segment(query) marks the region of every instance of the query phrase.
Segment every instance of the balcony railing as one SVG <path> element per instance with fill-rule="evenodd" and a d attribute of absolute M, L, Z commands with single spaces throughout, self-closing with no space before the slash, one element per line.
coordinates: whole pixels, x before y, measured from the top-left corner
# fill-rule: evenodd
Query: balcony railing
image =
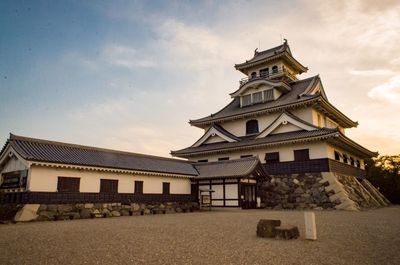
<path fill-rule="evenodd" d="M 255 76 L 243 78 L 240 80 L 239 81 L 240 86 L 242 86 L 251 81 L 258 80 L 267 80 L 276 77 L 285 75 L 289 77 L 290 79 L 294 80 L 298 79 L 295 76 L 290 73 L 285 69 L 281 69 L 277 70 L 268 72 L 265 72 L 258 76 Z"/>

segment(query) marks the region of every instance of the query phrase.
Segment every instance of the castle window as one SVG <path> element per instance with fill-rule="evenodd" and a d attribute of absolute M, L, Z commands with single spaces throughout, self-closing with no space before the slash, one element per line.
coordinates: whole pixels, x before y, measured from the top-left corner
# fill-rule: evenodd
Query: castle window
<path fill-rule="evenodd" d="M 208 162 L 208 159 L 201 159 L 203 160 L 198 160 L 198 162 Z"/>
<path fill-rule="evenodd" d="M 354 158 L 350 157 L 350 163 L 353 167 L 355 165 L 355 161 Z"/>
<path fill-rule="evenodd" d="M 335 151 L 334 152 L 335 160 L 340 161 L 340 156 L 339 152 Z"/>
<path fill-rule="evenodd" d="M 242 97 L 242 106 L 246 106 L 251 105 L 251 94 L 243 96 Z"/>
<path fill-rule="evenodd" d="M 279 161 L 279 152 L 272 152 L 270 153 L 266 153 L 265 158 L 266 163 L 278 163 Z"/>
<path fill-rule="evenodd" d="M 294 160 L 297 161 L 306 161 L 310 159 L 309 156 L 309 149 L 303 149 L 299 150 L 294 150 Z"/>
<path fill-rule="evenodd" d="M 264 95 L 264 101 L 269 101 L 274 100 L 273 89 L 271 89 L 263 91 Z"/>
<path fill-rule="evenodd" d="M 278 65 L 277 67 L 276 65 L 272 67 L 272 73 L 278 73 Z"/>
<path fill-rule="evenodd" d="M 143 181 L 135 181 L 134 184 L 134 193 L 137 194 L 143 194 Z"/>
<path fill-rule="evenodd" d="M 219 160 L 217 161 L 224 161 L 229 160 L 229 157 L 222 157 L 217 159 Z"/>
<path fill-rule="evenodd" d="M 261 103 L 263 100 L 262 95 L 263 97 L 262 92 L 256 92 L 258 93 L 254 93 L 252 94 L 253 100 L 253 104 L 256 103 Z"/>
<path fill-rule="evenodd" d="M 265 78 L 269 76 L 269 68 L 264 68 L 266 69 L 261 69 L 260 72 L 260 77 Z"/>
<path fill-rule="evenodd" d="M 249 154 L 251 155 L 241 155 L 240 158 L 246 158 L 253 157 L 253 155 Z"/>
<path fill-rule="evenodd" d="M 361 166 L 360 160 L 356 160 L 356 167 L 360 168 Z"/>
<path fill-rule="evenodd" d="M 70 177 L 58 177 L 57 187 L 57 191 L 60 192 L 79 192 L 80 182 L 80 178 Z"/>
<path fill-rule="evenodd" d="M 343 162 L 347 164 L 348 162 L 348 156 L 345 154 L 343 154 Z"/>
<path fill-rule="evenodd" d="M 170 183 L 168 182 L 164 182 L 162 183 L 163 185 L 163 189 L 162 194 L 167 195 L 171 194 L 170 193 Z"/>
<path fill-rule="evenodd" d="M 256 72 L 252 72 L 251 74 L 251 78 L 256 78 L 256 74 L 257 76 Z"/>
<path fill-rule="evenodd" d="M 258 121 L 256 120 L 250 120 L 246 122 L 246 135 L 258 133 L 259 132 Z"/>
<path fill-rule="evenodd" d="M 100 192 L 103 193 L 117 193 L 118 191 L 118 180 L 100 179 Z"/>

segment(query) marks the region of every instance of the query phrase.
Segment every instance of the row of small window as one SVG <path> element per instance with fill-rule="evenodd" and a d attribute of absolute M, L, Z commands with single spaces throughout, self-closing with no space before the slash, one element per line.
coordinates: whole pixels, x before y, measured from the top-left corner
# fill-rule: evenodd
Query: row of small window
<path fill-rule="evenodd" d="M 271 72 L 270 72 L 269 68 L 265 68 L 260 70 L 259 72 L 259 76 L 264 78 L 269 77 L 270 74 L 273 74 L 278 73 L 278 66 L 274 65 L 273 67 L 272 65 Z M 255 78 L 257 77 L 257 73 L 256 72 L 252 72 L 251 74 L 251 78 Z"/>
<path fill-rule="evenodd" d="M 247 106 L 260 103 L 274 100 L 274 98 L 273 89 L 270 89 L 266 90 L 250 94 L 242 96 L 242 106 Z"/>
<path fill-rule="evenodd" d="M 310 160 L 309 151 L 309 149 L 301 149 L 299 150 L 294 150 L 294 161 L 306 161 Z M 280 152 L 271 152 L 265 154 L 265 162 L 268 163 L 275 163 L 280 162 L 279 153 Z M 218 158 L 218 162 L 219 161 L 229 160 L 229 157 L 222 157 Z M 251 157 L 254 155 L 241 155 L 240 158 L 244 158 Z M 198 160 L 198 162 L 208 162 L 208 159 L 201 159 L 203 160 Z"/>
<path fill-rule="evenodd" d="M 356 160 L 352 157 L 351 157 L 346 154 L 342 154 L 337 151 L 334 151 L 335 160 L 340 161 L 342 161 L 344 163 L 349 164 L 356 167 L 361 168 L 361 164 L 360 160 Z"/>
<path fill-rule="evenodd" d="M 72 177 L 58 177 L 57 190 L 59 192 L 80 192 L 80 178 Z M 118 193 L 118 180 L 100 179 L 100 193 Z M 134 194 L 143 194 L 143 181 L 134 181 Z M 170 183 L 166 182 L 162 182 L 162 194 L 170 194 Z"/>

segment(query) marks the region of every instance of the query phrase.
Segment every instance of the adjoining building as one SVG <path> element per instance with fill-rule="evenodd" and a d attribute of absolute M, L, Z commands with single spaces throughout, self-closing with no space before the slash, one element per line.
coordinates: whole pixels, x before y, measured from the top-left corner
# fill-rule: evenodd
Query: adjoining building
<path fill-rule="evenodd" d="M 329 102 L 319 76 L 300 80 L 296 77 L 308 69 L 293 57 L 286 40 L 282 45 L 265 51 L 255 53 L 253 58 L 234 67 L 248 77 L 239 81 L 239 88 L 231 94 L 232 100 L 226 107 L 212 115 L 196 120 L 190 120 L 190 124 L 204 130 L 204 135 L 191 146 L 170 153 L 187 160 L 173 159 L 17 136 L 11 134 L 0 154 L 0 164 L 2 201 L 9 204 L 25 205 L 17 215 L 19 220 L 66 218 L 81 218 L 92 216 L 124 215 L 175 212 L 197 209 L 201 190 L 213 191 L 208 199 L 213 207 L 272 208 L 331 208 L 355 210 L 360 208 L 387 205 L 387 201 L 365 178 L 365 159 L 378 155 L 345 136 L 345 129 L 356 127 L 357 123 L 346 116 Z"/>

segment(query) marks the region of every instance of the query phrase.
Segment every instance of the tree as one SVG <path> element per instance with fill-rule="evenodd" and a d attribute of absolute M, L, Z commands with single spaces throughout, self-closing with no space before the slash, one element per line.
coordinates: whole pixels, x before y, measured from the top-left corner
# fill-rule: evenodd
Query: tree
<path fill-rule="evenodd" d="M 396 204 L 400 204 L 400 155 L 395 156 L 380 156 L 375 159 L 366 160 L 367 179 L 385 195 L 392 203 Z"/>

